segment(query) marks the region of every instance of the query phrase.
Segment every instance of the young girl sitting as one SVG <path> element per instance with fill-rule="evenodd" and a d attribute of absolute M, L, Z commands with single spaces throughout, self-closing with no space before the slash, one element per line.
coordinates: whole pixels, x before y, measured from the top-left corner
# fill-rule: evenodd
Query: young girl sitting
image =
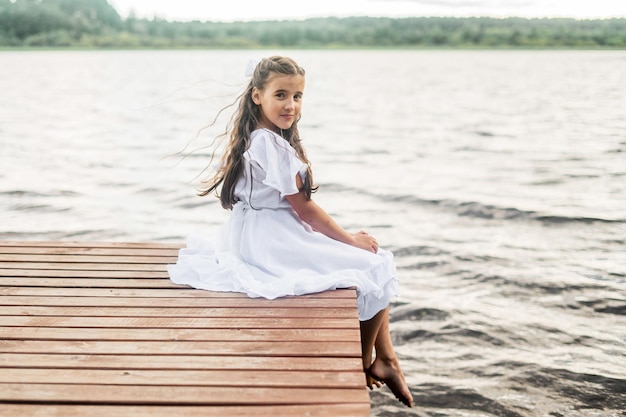
<path fill-rule="evenodd" d="M 378 247 L 377 239 L 364 232 L 348 233 L 311 199 L 311 194 L 316 191 L 309 162 L 299 136 L 298 128 L 305 81 L 303 69 L 290 58 L 275 56 L 260 61 L 254 69 L 250 83 L 238 100 L 238 109 L 228 130 L 229 140 L 217 173 L 207 181 L 201 196 L 218 191 L 222 206 L 233 211 L 216 242 L 198 238 L 189 238 L 187 248 L 181 249 L 177 264 L 167 266 L 172 282 L 208 290 L 241 292 L 253 297 L 273 298 L 290 295 L 302 295 L 340 288 L 357 287 L 363 366 L 366 373 L 366 383 L 369 388 L 385 383 L 403 404 L 412 406 L 413 400 L 402 373 L 389 333 L 388 304 L 398 287 L 392 253 Z M 373 361 L 373 348 L 377 352 Z"/>

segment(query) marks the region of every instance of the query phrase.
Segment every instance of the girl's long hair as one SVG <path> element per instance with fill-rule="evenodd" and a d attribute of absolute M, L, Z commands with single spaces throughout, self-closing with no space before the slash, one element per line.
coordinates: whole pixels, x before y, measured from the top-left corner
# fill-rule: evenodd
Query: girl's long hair
<path fill-rule="evenodd" d="M 219 168 L 214 176 L 203 182 L 205 186 L 199 190 L 199 195 L 204 196 L 213 192 L 217 193 L 223 208 L 230 210 L 237 201 L 234 193 L 235 187 L 243 172 L 244 162 L 243 154 L 250 146 L 250 135 L 257 127 L 260 115 L 260 108 L 252 101 L 252 94 L 254 87 L 261 91 L 272 75 L 305 75 L 305 71 L 292 58 L 277 56 L 273 56 L 262 60 L 256 65 L 251 79 L 245 90 L 237 99 L 238 107 L 227 127 L 225 135 L 229 137 Z M 313 178 L 310 164 L 300 139 L 296 120 L 288 130 L 281 130 L 280 134 L 295 150 L 298 158 L 308 165 L 306 176 L 301 189 L 310 200 L 311 193 L 317 191 L 317 186 L 313 186 Z"/>

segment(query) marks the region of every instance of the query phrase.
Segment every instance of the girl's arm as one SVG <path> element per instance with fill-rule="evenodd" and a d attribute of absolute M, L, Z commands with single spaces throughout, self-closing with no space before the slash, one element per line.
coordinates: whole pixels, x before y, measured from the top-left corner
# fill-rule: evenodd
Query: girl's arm
<path fill-rule="evenodd" d="M 303 191 L 296 194 L 286 196 L 287 201 L 289 202 L 301 219 L 317 231 L 322 233 L 329 237 L 347 244 L 376 253 L 378 249 L 378 244 L 374 238 L 363 231 L 353 234 L 346 231 L 340 226 L 319 206 L 311 199 L 308 199 Z M 299 175 L 296 175 L 296 184 L 300 190 L 302 187 L 302 181 Z"/>

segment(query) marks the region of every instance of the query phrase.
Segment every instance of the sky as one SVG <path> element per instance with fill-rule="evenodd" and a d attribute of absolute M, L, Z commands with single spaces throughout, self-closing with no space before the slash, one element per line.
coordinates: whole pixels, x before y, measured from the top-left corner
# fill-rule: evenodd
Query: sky
<path fill-rule="evenodd" d="M 510 16 L 529 17 L 552 17 L 595 18 L 626 17 L 626 0 L 292 0 L 288 1 L 282 0 L 108 0 L 124 18 L 133 10 L 137 17 L 157 17 L 169 20 L 187 21 L 191 20 L 212 21 L 288 20 L 315 17 L 377 16 L 398 17 L 441 16 L 481 16 L 504 17 Z"/>

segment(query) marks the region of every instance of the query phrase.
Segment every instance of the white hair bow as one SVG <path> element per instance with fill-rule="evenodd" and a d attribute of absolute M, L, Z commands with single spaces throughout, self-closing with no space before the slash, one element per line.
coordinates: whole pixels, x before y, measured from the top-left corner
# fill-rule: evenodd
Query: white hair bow
<path fill-rule="evenodd" d="M 257 59 L 250 59 L 247 64 L 245 72 L 245 76 L 247 77 L 251 77 L 253 74 L 256 67 L 260 61 Z"/>

